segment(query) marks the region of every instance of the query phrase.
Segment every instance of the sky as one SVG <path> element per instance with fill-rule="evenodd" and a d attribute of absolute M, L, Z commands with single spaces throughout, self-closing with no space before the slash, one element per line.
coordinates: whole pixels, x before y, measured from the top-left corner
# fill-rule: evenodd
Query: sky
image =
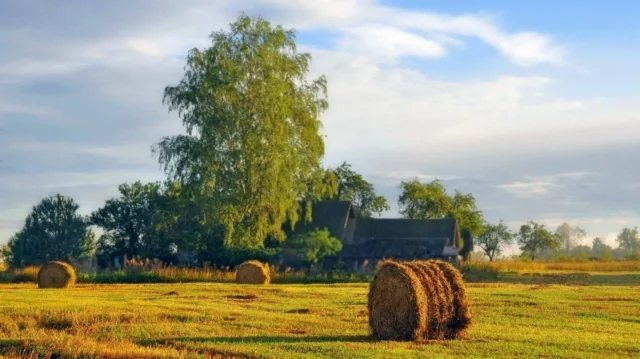
<path fill-rule="evenodd" d="M 161 137 L 184 132 L 179 118 L 161 103 L 163 88 L 180 82 L 188 49 L 210 46 L 209 33 L 227 28 L 242 11 L 297 30 L 298 50 L 312 54 L 310 77 L 327 76 L 330 108 L 322 117 L 326 145 L 325 166 L 336 166 L 345 161 L 366 177 L 393 207 L 384 217 L 397 216 L 398 183 L 416 177 L 426 182 L 440 177 L 449 191 L 472 192 L 488 221 L 504 220 L 514 229 L 532 219 L 553 229 L 564 221 L 587 230 L 586 243 L 598 235 L 613 245 L 617 231 L 640 224 L 640 166 L 633 164 L 640 156 L 640 62 L 640 25 L 636 16 L 640 3 L 633 1 L 534 1 L 302 0 L 136 0 L 88 1 L 1 0 L 0 11 L 0 245 L 21 227 L 31 208 L 44 197 L 58 193 L 73 197 L 86 215 L 117 194 L 118 183 L 163 180 L 165 176 L 149 150 Z"/>

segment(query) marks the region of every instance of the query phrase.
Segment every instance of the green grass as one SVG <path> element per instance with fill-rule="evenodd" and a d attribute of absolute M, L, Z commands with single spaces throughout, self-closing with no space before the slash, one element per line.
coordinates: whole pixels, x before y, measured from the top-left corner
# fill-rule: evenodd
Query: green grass
<path fill-rule="evenodd" d="M 471 283 L 467 287 L 474 317 L 468 340 L 433 342 L 421 345 L 402 342 L 373 342 L 369 336 L 366 307 L 368 284 L 336 284 L 247 286 L 230 283 L 80 285 L 70 290 L 40 290 L 31 284 L 0 284 L 0 354 L 17 357 L 187 358 L 389 358 L 508 357 L 619 358 L 640 357 L 640 277 L 623 283 L 612 281 L 615 285 L 560 285 L 541 283 Z"/>

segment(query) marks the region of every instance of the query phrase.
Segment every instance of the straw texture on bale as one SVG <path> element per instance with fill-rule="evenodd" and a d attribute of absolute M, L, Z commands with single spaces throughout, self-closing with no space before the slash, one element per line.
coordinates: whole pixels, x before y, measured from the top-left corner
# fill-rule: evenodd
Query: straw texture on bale
<path fill-rule="evenodd" d="M 258 261 L 251 260 L 246 262 L 245 262 L 238 266 L 236 274 L 236 283 L 241 284 L 266 284 L 270 283 L 270 271 L 268 266 Z"/>
<path fill-rule="evenodd" d="M 427 316 L 427 330 L 425 333 L 425 339 L 438 339 L 438 334 L 441 314 L 440 313 L 440 297 L 436 290 L 431 277 L 427 272 L 423 262 L 414 261 L 405 264 L 414 272 L 421 282 L 425 295 L 426 301 L 425 301 Z"/>
<path fill-rule="evenodd" d="M 466 293 L 464 281 L 461 273 L 454 267 L 448 263 L 440 261 L 432 261 L 437 265 L 449 282 L 453 296 L 453 302 L 454 310 L 453 317 L 449 323 L 446 336 L 447 339 L 454 339 L 464 337 L 471 323 L 472 318 Z"/>
<path fill-rule="evenodd" d="M 427 333 L 427 299 L 421 281 L 416 274 L 409 266 L 391 261 L 383 261 L 370 285 L 368 297 L 369 323 L 373 338 L 380 340 L 412 340 L 418 342 L 423 340 Z"/>
<path fill-rule="evenodd" d="M 432 264 L 424 261 L 414 261 L 412 267 L 416 271 L 421 271 L 426 279 L 425 291 L 428 298 L 429 328 L 427 339 L 436 340 L 444 339 L 448 322 L 451 318 L 453 314 L 450 289 L 447 285 L 446 280 L 439 272 L 433 270 Z"/>
<path fill-rule="evenodd" d="M 74 268 L 69 264 L 59 261 L 53 261 L 42 266 L 38 272 L 37 279 L 39 289 L 40 288 L 69 288 L 74 286 L 76 282 L 76 274 Z"/>
<path fill-rule="evenodd" d="M 441 308 L 441 315 L 439 329 L 439 338 L 446 337 L 447 330 L 455 312 L 455 304 L 453 298 L 453 293 L 448 279 L 440 269 L 438 265 L 433 262 L 426 261 L 428 262 L 423 262 L 427 269 L 433 279 L 435 285 L 440 296 Z"/>

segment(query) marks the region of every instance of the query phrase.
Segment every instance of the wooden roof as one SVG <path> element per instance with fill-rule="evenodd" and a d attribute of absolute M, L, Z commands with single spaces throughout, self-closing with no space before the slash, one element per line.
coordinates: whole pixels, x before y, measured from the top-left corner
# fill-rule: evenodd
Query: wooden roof
<path fill-rule="evenodd" d="M 304 218 L 304 210 L 300 220 L 294 227 L 293 232 L 288 225 L 285 229 L 288 235 L 296 235 L 301 234 L 315 230 L 316 228 L 320 229 L 327 228 L 332 236 L 343 240 L 348 219 L 355 218 L 355 213 L 349 201 L 320 201 L 312 204 L 311 213 L 312 221 L 307 223 Z"/>

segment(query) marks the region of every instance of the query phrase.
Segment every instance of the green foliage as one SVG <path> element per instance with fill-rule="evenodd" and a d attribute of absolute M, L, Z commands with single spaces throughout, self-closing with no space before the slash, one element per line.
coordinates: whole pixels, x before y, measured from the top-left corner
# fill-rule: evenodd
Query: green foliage
<path fill-rule="evenodd" d="M 345 162 L 334 170 L 337 182 L 336 200 L 349 201 L 353 204 L 356 215 L 360 218 L 370 218 L 375 214 L 380 215 L 382 212 L 390 210 L 390 208 L 385 197 L 376 195 L 373 184 L 365 180 L 362 175 L 352 170 L 350 165 Z"/>
<path fill-rule="evenodd" d="M 452 199 L 447 195 L 446 190 L 440 180 L 435 180 L 428 183 L 422 183 L 416 178 L 408 182 L 402 181 L 400 187 L 402 192 L 399 198 L 398 203 L 400 208 L 399 212 L 404 218 L 415 219 L 438 219 L 450 216 L 452 213 Z"/>
<path fill-rule="evenodd" d="M 571 257 L 575 259 L 583 261 L 588 260 L 591 254 L 591 247 L 584 245 L 579 245 L 572 247 L 570 254 Z"/>
<path fill-rule="evenodd" d="M 409 181 L 404 181 L 400 183 L 401 194 L 398 201 L 400 209 L 399 212 L 404 218 L 415 219 L 428 219 L 457 218 L 461 232 L 466 232 L 464 237 L 476 238 L 484 232 L 483 216 L 482 212 L 476 207 L 475 198 L 471 193 L 464 194 L 457 190 L 452 197 L 448 195 L 441 181 L 437 179 L 427 183 L 422 183 L 416 178 Z M 473 249 L 471 240 L 462 246 L 461 254 L 466 258 Z"/>
<path fill-rule="evenodd" d="M 635 227 L 633 228 L 624 228 L 621 232 L 617 237 L 616 240 L 618 243 L 620 248 L 624 253 L 627 258 L 640 259 L 640 237 L 638 233 L 638 229 Z"/>
<path fill-rule="evenodd" d="M 295 235 L 286 239 L 283 245 L 286 248 L 296 249 L 303 261 L 309 264 L 313 264 L 317 263 L 326 257 L 337 253 L 342 250 L 342 244 L 340 240 L 331 236 L 328 230 L 325 228 L 321 230 L 317 229 L 314 231 L 299 235 Z"/>
<path fill-rule="evenodd" d="M 204 202 L 204 220 L 224 227 L 224 246 L 252 248 L 261 247 L 268 236 L 281 240 L 285 239 L 282 224 L 288 219 L 294 222 L 298 220 L 299 201 L 308 195 L 309 185 L 320 166 L 320 160 L 324 153 L 324 142 L 319 134 L 321 113 L 328 108 L 325 76 L 310 81 L 306 78 L 311 58 L 309 54 L 296 52 L 295 31 L 273 26 L 267 21 L 242 14 L 229 30 L 211 33 L 212 45 L 204 50 L 192 49 L 186 59 L 186 73 L 178 85 L 165 87 L 164 100 L 170 111 L 178 112 L 187 131 L 186 135 L 162 138 L 154 149 L 160 163 L 171 179 L 193 187 Z"/>
<path fill-rule="evenodd" d="M 503 222 L 505 221 L 501 220 L 496 224 L 485 222 L 484 227 L 484 231 L 476 240 L 476 242 L 481 248 L 487 256 L 491 262 L 495 257 L 500 255 L 503 247 L 512 244 L 514 239 L 514 235 Z"/>
<path fill-rule="evenodd" d="M 536 259 L 543 250 L 548 249 L 558 249 L 560 246 L 560 239 L 547 230 L 544 225 L 537 223 L 532 220 L 521 226 L 520 230 L 517 234 L 518 244 L 520 244 L 520 248 L 524 256 L 528 256 L 532 261 Z"/>
<path fill-rule="evenodd" d="M 579 244 L 582 238 L 586 237 L 586 231 L 579 227 L 573 227 L 565 222 L 556 229 L 555 235 L 559 238 L 561 244 L 561 248 L 566 256 L 569 256 L 571 253 L 573 248 Z"/>
<path fill-rule="evenodd" d="M 131 257 L 143 254 L 157 255 L 159 253 L 150 253 L 145 246 L 152 246 L 154 218 L 161 209 L 159 205 L 161 186 L 157 183 L 142 184 L 139 180 L 131 184 L 120 184 L 118 189 L 121 196 L 107 200 L 103 207 L 90 214 L 90 221 L 95 225 L 101 227 L 104 231 L 98 241 L 97 255 L 103 260 L 110 261 L 113 257 L 125 255 Z"/>
<path fill-rule="evenodd" d="M 94 248 L 94 234 L 89 228 L 90 224 L 81 215 L 77 214 L 79 207 L 72 198 L 59 194 L 42 199 L 40 203 L 33 207 L 31 212 L 27 217 L 23 228 L 10 239 L 7 246 L 3 250 L 3 254 L 11 267 L 22 267 L 30 265 L 41 265 L 53 260 L 59 260 L 72 263 L 85 258 L 91 254 Z"/>

